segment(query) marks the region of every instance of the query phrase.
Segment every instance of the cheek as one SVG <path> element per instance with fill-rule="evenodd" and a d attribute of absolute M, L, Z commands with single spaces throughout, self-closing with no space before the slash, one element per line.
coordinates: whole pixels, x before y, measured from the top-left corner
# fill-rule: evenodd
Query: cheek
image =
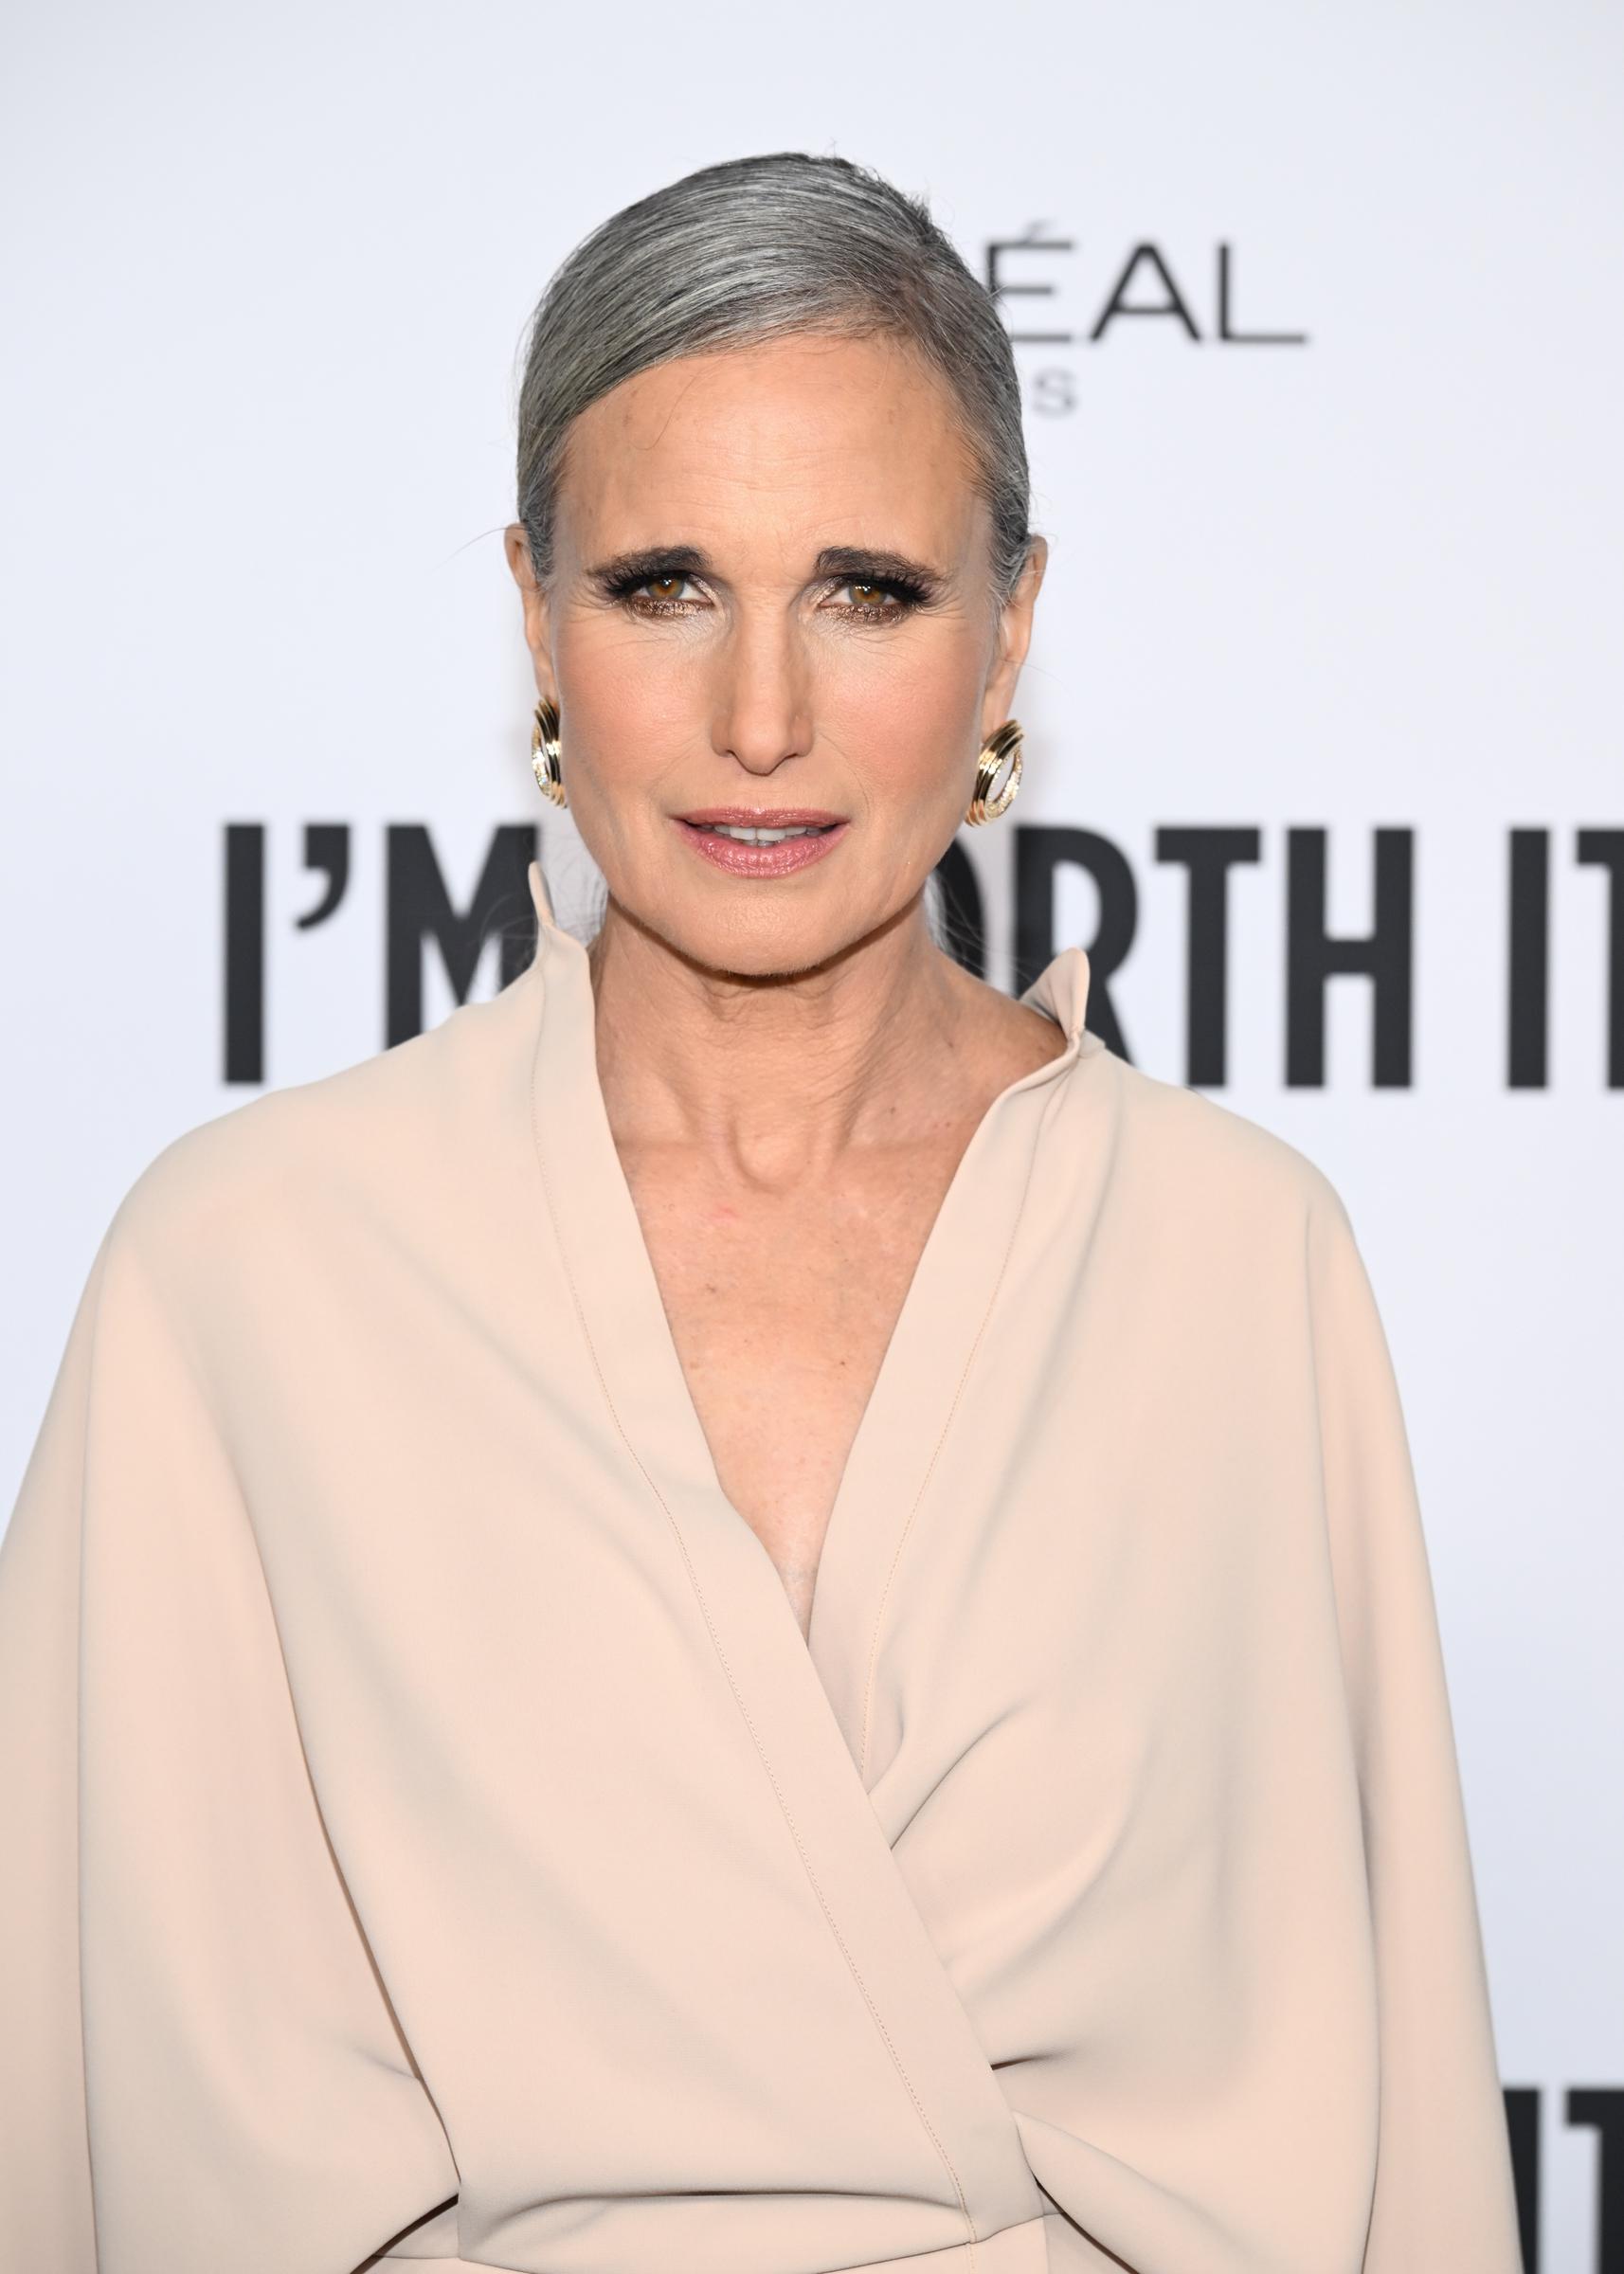
<path fill-rule="evenodd" d="M 860 773 L 872 798 L 929 803 L 932 792 L 948 800 L 965 791 L 974 761 L 984 659 L 969 636 L 912 640 L 900 635 L 889 655 L 857 656 L 856 668 L 834 671 L 825 677 L 819 727 L 824 738 Z"/>
<path fill-rule="evenodd" d="M 593 623 L 560 641 L 557 658 L 560 680 L 566 694 L 565 743 L 606 787 L 656 778 L 663 767 L 694 749 L 706 716 L 701 678 L 675 642 L 652 639 L 635 627 Z"/>

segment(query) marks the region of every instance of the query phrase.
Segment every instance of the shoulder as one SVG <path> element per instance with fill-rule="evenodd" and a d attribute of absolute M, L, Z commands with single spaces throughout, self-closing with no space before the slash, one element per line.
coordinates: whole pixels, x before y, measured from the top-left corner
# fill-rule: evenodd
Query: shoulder
<path fill-rule="evenodd" d="M 142 1166 L 117 1204 L 107 1236 L 117 1246 L 152 1254 L 236 1245 L 241 1237 L 291 1220 L 329 1200 L 352 1207 L 434 1178 L 467 1174 L 470 1146 L 485 1133 L 495 1145 L 500 1094 L 528 1080 L 527 1033 L 532 1006 L 528 971 L 490 1001 L 461 1005 L 433 1028 L 322 1076 L 263 1092 L 174 1136 Z"/>
<path fill-rule="evenodd" d="M 1112 1174 L 1139 1198 L 1170 1213 L 1176 1221 L 1223 1222 L 1234 1232 L 1308 1236 L 1317 1228 L 1348 1229 L 1347 1211 L 1335 1182 L 1309 1155 L 1270 1128 L 1201 1092 L 1152 1074 L 1111 1051 L 1099 1037 L 1086 1032 L 1076 1070 L 1081 1085 L 1103 1099 L 1110 1134 Z"/>

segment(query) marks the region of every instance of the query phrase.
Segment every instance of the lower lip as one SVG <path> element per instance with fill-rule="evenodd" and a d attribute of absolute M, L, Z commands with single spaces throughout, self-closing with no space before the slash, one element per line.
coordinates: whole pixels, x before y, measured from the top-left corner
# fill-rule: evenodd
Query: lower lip
<path fill-rule="evenodd" d="M 848 823 L 840 822 L 828 829 L 764 845 L 751 844 L 674 819 L 674 826 L 702 857 L 731 875 L 743 877 L 779 877 L 804 869 L 828 855 L 846 834 Z"/>

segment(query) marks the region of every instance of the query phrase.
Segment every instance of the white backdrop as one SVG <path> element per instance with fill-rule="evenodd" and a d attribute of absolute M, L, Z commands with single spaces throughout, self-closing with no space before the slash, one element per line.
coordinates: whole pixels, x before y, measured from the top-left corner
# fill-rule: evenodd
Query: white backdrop
<path fill-rule="evenodd" d="M 1525 2220 L 1543 2274 L 1624 2267 L 1624 1677 L 1618 1382 L 1624 1117 L 1624 891 L 1621 650 L 1624 502 L 1624 14 L 1582 0 L 1177 6 L 839 10 L 618 8 L 56 4 L 13 17 L 6 79 L 5 692 L 8 824 L 0 840 L 8 1069 L 4 1457 L 9 1507 L 96 1242 L 122 1191 L 170 1137 L 253 1093 L 223 1072 L 225 827 L 263 830 L 265 1082 L 302 1080 L 384 1047 L 386 830 L 425 828 L 454 900 L 469 896 L 496 829 L 534 828 L 563 916 L 587 905 L 586 857 L 529 775 L 529 675 L 498 532 L 512 511 L 513 388 L 524 317 L 559 258 L 606 211 L 697 165 L 755 149 L 838 150 L 925 192 L 975 267 L 1001 243 L 1005 316 L 1020 343 L 1039 526 L 1053 545 L 1036 646 L 1015 707 L 1028 729 L 1026 785 L 1009 819 L 965 840 L 986 896 L 992 978 L 1010 983 L 1016 845 L 1043 827 L 1092 831 L 1134 893 L 1133 934 L 1107 989 L 1129 1056 L 1164 1078 L 1188 1080 L 1190 877 L 1160 831 L 1255 831 L 1255 855 L 1229 875 L 1223 1101 L 1299 1145 L 1340 1186 L 1370 1266 L 1404 1392 L 1438 1596 Z M 1378 829 L 1413 869 L 1382 921 L 1390 1037 L 1410 1014 L 1409 1063 L 1373 1078 L 1373 983 L 1350 974 L 1326 987 L 1324 1080 L 1286 1080 L 1288 976 L 1306 971 L 1312 911 L 1288 919 L 1288 831 L 1324 832 L 1329 931 L 1371 928 Z M 1538 1002 L 1547 940 L 1545 1066 L 1514 1085 L 1507 1051 L 1511 968 Z M 1092 947 L 1101 896 L 1077 867 L 1056 872 L 1053 936 Z M 349 885 L 329 919 L 298 929 L 325 891 L 303 835 L 313 822 L 343 831 Z M 1510 832 L 1548 876 L 1548 923 L 1509 928 Z M 427 958 L 424 1018 L 451 1009 L 451 981 Z M 497 985 L 494 945 L 472 992 Z"/>

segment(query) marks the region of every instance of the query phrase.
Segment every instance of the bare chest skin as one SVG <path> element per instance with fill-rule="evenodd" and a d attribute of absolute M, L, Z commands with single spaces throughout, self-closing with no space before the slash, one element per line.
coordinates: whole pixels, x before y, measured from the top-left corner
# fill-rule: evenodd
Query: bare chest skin
<path fill-rule="evenodd" d="M 804 1635 L 808 1635 L 818 1566 L 843 1470 L 926 1242 L 954 1173 L 987 1105 L 1007 1084 L 1058 1054 L 1065 1039 L 1051 1022 L 1022 1009 L 1018 1025 L 1004 1023 L 970 1100 L 927 1137 L 899 1145 L 853 1147 L 831 1173 L 771 1187 L 731 1172 L 686 1146 L 638 1147 L 622 1157 L 682 1369 L 725 1495 L 756 1533 L 774 1563 Z"/>

